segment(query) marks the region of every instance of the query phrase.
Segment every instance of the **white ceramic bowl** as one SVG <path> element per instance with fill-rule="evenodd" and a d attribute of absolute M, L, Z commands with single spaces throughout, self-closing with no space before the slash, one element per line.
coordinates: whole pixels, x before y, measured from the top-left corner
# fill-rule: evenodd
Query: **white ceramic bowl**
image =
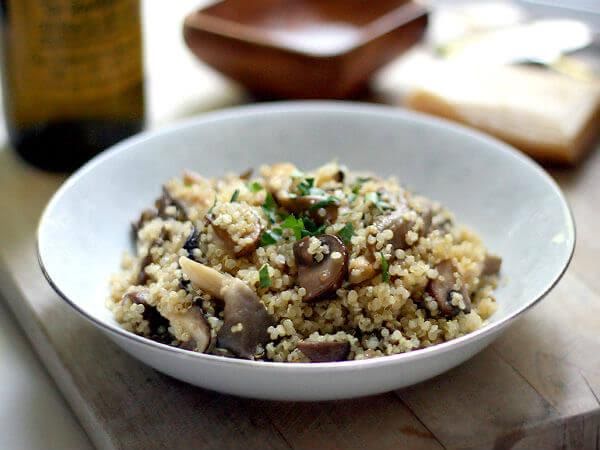
<path fill-rule="evenodd" d="M 45 210 L 38 229 L 39 258 L 46 277 L 61 297 L 132 356 L 171 376 L 202 387 L 231 394 L 267 399 L 314 400 L 347 398 L 383 392 L 417 383 L 454 367 L 480 351 L 502 332 L 514 319 L 542 298 L 558 281 L 570 261 L 575 241 L 574 225 L 567 203 L 553 180 L 531 160 L 498 141 L 456 125 L 390 107 L 328 102 L 300 102 L 256 105 L 207 114 L 170 127 L 130 138 L 89 162 L 60 188 Z M 483 236 L 486 246 L 503 257 L 502 282 L 497 294 L 499 308 L 488 325 L 464 337 L 422 350 L 370 360 L 312 364 L 258 362 L 194 353 L 154 342 L 122 330 L 105 307 L 110 273 L 116 273 L 123 250 L 130 247 L 130 222 L 159 195 L 161 183 L 188 167 L 210 177 L 279 161 L 289 161 L 310 169 L 335 158 L 355 170 L 369 170 L 385 176 L 395 175 L 410 188 L 442 203 L 456 213 L 458 221 L 473 227 Z"/>

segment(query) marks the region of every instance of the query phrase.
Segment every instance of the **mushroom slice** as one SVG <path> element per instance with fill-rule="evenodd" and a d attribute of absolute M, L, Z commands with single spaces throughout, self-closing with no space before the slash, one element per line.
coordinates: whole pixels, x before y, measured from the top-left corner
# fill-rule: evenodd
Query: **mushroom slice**
<path fill-rule="evenodd" d="M 269 338 L 267 330 L 274 322 L 255 292 L 239 279 L 219 272 L 211 268 L 185 257 L 181 257 L 179 262 L 183 272 L 189 277 L 193 284 L 210 295 L 224 301 L 224 323 L 217 335 L 217 346 L 228 349 L 238 356 L 253 360 L 257 345 L 266 343 Z"/>
<path fill-rule="evenodd" d="M 320 262 L 316 262 L 313 257 L 308 251 L 310 243 L 310 238 L 306 237 L 295 243 L 293 249 L 298 269 L 297 284 L 307 291 L 302 301 L 308 302 L 315 301 L 328 294 L 336 291 L 342 284 L 346 277 L 348 270 L 348 252 L 342 241 L 336 236 L 325 234 L 317 237 L 321 243 L 329 246 L 329 251 Z"/>
<path fill-rule="evenodd" d="M 310 218 L 318 225 L 326 223 L 334 223 L 337 219 L 338 214 L 339 202 L 335 197 L 318 195 L 311 195 L 301 196 L 291 195 L 287 192 L 283 191 L 279 191 L 275 195 L 276 200 L 279 205 L 288 211 L 294 214 L 300 214 L 306 212 Z M 321 202 L 325 206 L 318 207 Z"/>
<path fill-rule="evenodd" d="M 405 250 L 410 247 L 406 240 L 406 236 L 408 232 L 415 229 L 416 222 L 405 217 L 409 210 L 405 207 L 400 207 L 386 215 L 379 216 L 375 221 L 375 225 L 379 232 L 390 229 L 394 234 L 390 242 L 394 250 L 399 249 Z M 432 211 L 426 208 L 420 215 L 423 221 L 421 228 L 418 231 L 419 236 L 424 236 L 428 234 L 430 230 L 432 221 Z"/>
<path fill-rule="evenodd" d="M 485 276 L 488 275 L 494 275 L 498 274 L 501 268 L 502 258 L 496 255 L 487 253 L 483 262 L 481 274 Z"/>
<path fill-rule="evenodd" d="M 158 212 L 158 216 L 164 219 L 172 217 L 179 221 L 188 221 L 188 214 L 186 209 L 182 202 L 172 196 L 168 189 L 163 185 L 162 193 L 161 197 L 156 200 L 155 205 Z M 166 211 L 168 207 L 172 206 L 175 208 L 175 216 L 169 216 Z"/>
<path fill-rule="evenodd" d="M 153 209 L 146 209 L 142 211 L 142 212 L 138 220 L 132 223 L 132 229 L 135 234 L 137 240 L 137 232 L 142 228 L 143 228 L 146 223 L 159 216 L 158 215 L 157 211 Z"/>
<path fill-rule="evenodd" d="M 350 352 L 350 344 L 347 342 L 324 342 L 302 341 L 297 344 L 298 349 L 313 362 L 327 362 L 342 361 L 346 360 Z"/>
<path fill-rule="evenodd" d="M 171 340 L 167 330 L 169 323 L 167 319 L 161 315 L 155 307 L 149 304 L 150 292 L 145 288 L 144 288 L 128 292 L 123 295 L 123 300 L 128 299 L 131 303 L 140 304 L 144 306 L 143 319 L 147 321 L 150 333 L 150 338 L 160 342 L 167 343 Z"/>
<path fill-rule="evenodd" d="M 372 278 L 376 275 L 376 271 L 374 268 L 372 263 L 364 256 L 359 256 L 354 258 L 350 259 L 349 266 L 349 282 L 352 284 L 358 284 L 363 282 Z"/>
<path fill-rule="evenodd" d="M 200 234 L 198 230 L 195 226 L 192 226 L 192 231 L 186 240 L 183 246 L 183 250 L 184 249 L 191 255 L 194 249 L 198 248 L 200 238 Z"/>
<path fill-rule="evenodd" d="M 202 312 L 201 307 L 194 306 L 187 311 L 179 313 L 162 313 L 169 321 L 170 325 L 175 331 L 175 336 L 179 338 L 184 333 L 189 335 L 189 339 L 182 342 L 181 347 L 188 350 L 204 352 L 208 349 L 211 343 L 211 331 L 208 323 Z"/>
<path fill-rule="evenodd" d="M 151 252 L 151 246 L 148 250 L 146 254 L 140 262 L 140 266 L 138 274 L 135 283 L 138 285 L 146 285 L 151 278 L 145 270 L 147 266 L 153 263 L 153 258 Z"/>
<path fill-rule="evenodd" d="M 471 301 L 467 290 L 459 274 L 455 279 L 455 272 L 453 264 L 450 260 L 445 260 L 436 265 L 436 269 L 439 274 L 437 278 L 430 281 L 426 289 L 428 294 L 437 302 L 440 312 L 444 317 L 451 318 L 457 315 L 461 310 L 468 314 L 471 309 Z M 456 293 L 461 295 L 464 308 L 452 303 Z M 456 287 L 458 281 L 459 288 Z"/>
<path fill-rule="evenodd" d="M 227 288 L 223 290 L 224 310 L 224 323 L 218 333 L 218 346 L 229 350 L 243 358 L 253 359 L 257 345 L 266 343 L 269 338 L 267 330 L 274 322 L 253 290 L 241 281 L 232 284 Z"/>
<path fill-rule="evenodd" d="M 260 218 L 254 209 L 247 204 L 239 203 L 228 203 L 215 208 L 212 213 L 207 215 L 206 219 L 212 226 L 215 233 L 223 242 L 226 248 L 236 256 L 244 256 L 253 252 L 258 246 L 262 229 Z M 236 213 L 241 219 L 236 224 L 236 226 L 221 219 L 220 216 L 230 213 Z"/>

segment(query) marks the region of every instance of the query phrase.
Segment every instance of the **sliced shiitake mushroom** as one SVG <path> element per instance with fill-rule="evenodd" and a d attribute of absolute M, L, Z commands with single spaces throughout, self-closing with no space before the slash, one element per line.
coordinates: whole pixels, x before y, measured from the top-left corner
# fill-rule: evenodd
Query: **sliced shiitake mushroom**
<path fill-rule="evenodd" d="M 315 261 L 312 254 L 308 252 L 310 238 L 306 237 L 295 243 L 293 249 L 296 262 L 298 269 L 297 284 L 305 289 L 306 293 L 303 299 L 306 302 L 316 301 L 326 295 L 336 291 L 342 284 L 346 278 L 348 270 L 348 252 L 342 241 L 336 236 L 325 234 L 317 237 L 321 243 L 329 247 L 329 253 L 325 255 L 320 262 Z"/>
<path fill-rule="evenodd" d="M 129 292 L 123 295 L 123 300 L 128 300 L 133 303 L 144 305 L 143 319 L 147 321 L 150 333 L 150 339 L 163 343 L 168 344 L 174 339 L 168 332 L 169 321 L 160 314 L 157 309 L 148 302 L 150 295 L 149 290 L 142 288 L 137 290 Z"/>
<path fill-rule="evenodd" d="M 158 212 L 158 216 L 162 218 L 174 218 L 179 221 L 188 221 L 188 216 L 187 211 L 184 205 L 180 201 L 173 197 L 165 186 L 163 186 L 162 193 L 161 197 L 156 200 L 155 205 Z M 175 215 L 173 216 L 167 214 L 166 209 L 172 205 L 175 209 Z"/>
<path fill-rule="evenodd" d="M 233 283 L 223 291 L 224 311 L 224 322 L 218 334 L 218 343 L 219 347 L 228 349 L 234 353 L 244 358 L 253 359 L 258 344 L 264 344 L 268 339 L 267 328 L 275 323 L 257 296 L 255 292 L 242 282 Z"/>
<path fill-rule="evenodd" d="M 481 274 L 485 276 L 498 274 L 500 271 L 502 262 L 502 258 L 496 255 L 488 253 L 483 261 Z"/>
<path fill-rule="evenodd" d="M 414 220 L 405 218 L 409 210 L 405 207 L 400 207 L 388 214 L 377 217 L 374 224 L 380 233 L 385 230 L 392 230 L 393 236 L 390 242 L 393 249 L 400 249 L 404 250 L 410 247 L 406 240 L 406 236 L 408 232 L 415 229 L 416 223 Z M 426 209 L 420 214 L 423 221 L 422 225 L 417 231 L 420 237 L 428 234 L 432 223 L 432 210 Z"/>
<path fill-rule="evenodd" d="M 429 281 L 426 291 L 437 303 L 441 315 L 448 318 L 452 318 L 462 311 L 469 313 L 471 309 L 471 303 L 469 294 L 459 274 L 455 272 L 454 266 L 450 260 L 444 260 L 435 266 L 438 273 L 438 277 Z M 455 293 L 461 295 L 464 303 L 464 308 L 462 309 L 452 304 L 452 300 Z"/>
<path fill-rule="evenodd" d="M 269 340 L 268 327 L 274 325 L 274 321 L 267 311 L 255 292 L 242 281 L 229 275 L 221 273 L 216 270 L 185 257 L 181 257 L 179 261 L 182 270 L 190 279 L 194 285 L 213 297 L 220 299 L 224 302 L 224 323 L 217 335 L 217 346 L 229 350 L 239 357 L 250 359 L 254 359 L 259 344 L 263 345 Z"/>
<path fill-rule="evenodd" d="M 190 337 L 186 341 L 182 341 L 180 346 L 185 349 L 200 352 L 204 352 L 208 350 L 211 344 L 211 332 L 210 327 L 200 307 L 196 306 L 192 306 L 191 308 L 184 312 L 173 313 L 163 312 L 163 315 L 168 319 L 170 324 L 176 331 L 176 335 L 180 336 L 184 333 Z"/>
<path fill-rule="evenodd" d="M 183 246 L 184 249 L 191 255 L 194 249 L 198 248 L 199 243 L 200 235 L 197 228 L 193 225 L 192 230 L 192 231 L 186 240 L 186 241 Z"/>
<path fill-rule="evenodd" d="M 370 261 L 363 255 L 350 259 L 349 264 L 349 274 L 348 281 L 352 284 L 359 284 L 374 277 L 378 272 L 375 270 L 373 262 Z"/>
<path fill-rule="evenodd" d="M 249 168 L 247 169 L 239 175 L 239 178 L 243 180 L 249 180 L 252 175 L 253 171 L 253 168 Z"/>
<path fill-rule="evenodd" d="M 305 341 L 298 342 L 297 348 L 307 357 L 313 362 L 327 362 L 342 361 L 346 360 L 350 352 L 350 344 L 347 342 L 327 342 Z"/>
<path fill-rule="evenodd" d="M 226 228 L 216 224 L 216 218 L 214 214 L 208 214 L 205 219 L 211 224 L 216 235 L 223 243 L 226 248 L 236 256 L 245 256 L 255 251 L 259 244 L 262 231 L 262 226 L 259 215 L 249 206 L 244 204 L 240 204 L 241 209 L 246 207 L 252 218 L 253 222 L 252 232 L 240 237 L 246 241 L 242 246 L 232 237 Z"/>
<path fill-rule="evenodd" d="M 153 263 L 153 258 L 151 252 L 153 248 L 162 245 L 166 239 L 167 240 L 171 238 L 170 232 L 163 227 L 158 238 L 153 241 L 148 248 L 146 253 L 140 262 L 140 266 L 136 282 L 137 285 L 146 285 L 151 278 L 146 271 L 146 267 Z"/>
<path fill-rule="evenodd" d="M 329 196 L 311 195 L 301 196 L 291 195 L 286 192 L 280 191 L 275 194 L 275 199 L 280 206 L 290 212 L 297 215 L 305 213 L 319 226 L 325 223 L 333 223 L 337 220 L 339 204 L 338 200 Z M 321 203 L 325 206 L 320 207 Z"/>
<path fill-rule="evenodd" d="M 144 257 L 141 261 L 139 270 L 136 281 L 136 285 L 146 285 L 151 278 L 145 270 L 148 265 L 152 264 L 153 260 L 151 253 L 151 247 L 150 247 Z"/>
<path fill-rule="evenodd" d="M 146 209 L 142 211 L 142 212 L 138 220 L 132 223 L 132 230 L 137 238 L 137 233 L 146 223 L 155 218 L 159 216 L 155 209 Z"/>

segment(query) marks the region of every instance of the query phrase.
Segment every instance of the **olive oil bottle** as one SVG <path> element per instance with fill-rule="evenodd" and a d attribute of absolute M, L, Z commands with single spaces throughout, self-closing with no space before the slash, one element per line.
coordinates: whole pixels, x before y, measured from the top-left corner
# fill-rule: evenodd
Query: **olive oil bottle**
<path fill-rule="evenodd" d="M 44 169 L 55 171 L 71 171 L 110 145 L 140 130 L 144 120 L 144 106 L 140 7 L 139 0 L 0 0 L 2 23 L 2 59 L 3 89 L 6 123 L 12 145 L 24 159 Z"/>

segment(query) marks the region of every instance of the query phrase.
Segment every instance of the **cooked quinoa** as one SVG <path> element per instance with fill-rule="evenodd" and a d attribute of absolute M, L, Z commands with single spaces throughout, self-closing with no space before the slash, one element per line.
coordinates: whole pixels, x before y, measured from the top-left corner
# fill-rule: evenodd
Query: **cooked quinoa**
<path fill-rule="evenodd" d="M 403 189 L 396 180 L 354 173 L 334 162 L 305 173 L 287 162 L 262 167 L 254 179 L 248 173 L 209 179 L 190 171 L 166 183 L 154 207 L 144 211 L 133 227 L 136 252 L 124 255 L 120 273 L 111 278 L 111 295 L 107 303 L 122 328 L 154 340 L 193 351 L 267 361 L 312 362 L 363 359 L 406 352 L 445 342 L 481 328 L 497 308 L 492 292 L 496 285 L 501 259 L 488 253 L 476 233 L 456 224 L 452 214 L 437 203 Z"/>

